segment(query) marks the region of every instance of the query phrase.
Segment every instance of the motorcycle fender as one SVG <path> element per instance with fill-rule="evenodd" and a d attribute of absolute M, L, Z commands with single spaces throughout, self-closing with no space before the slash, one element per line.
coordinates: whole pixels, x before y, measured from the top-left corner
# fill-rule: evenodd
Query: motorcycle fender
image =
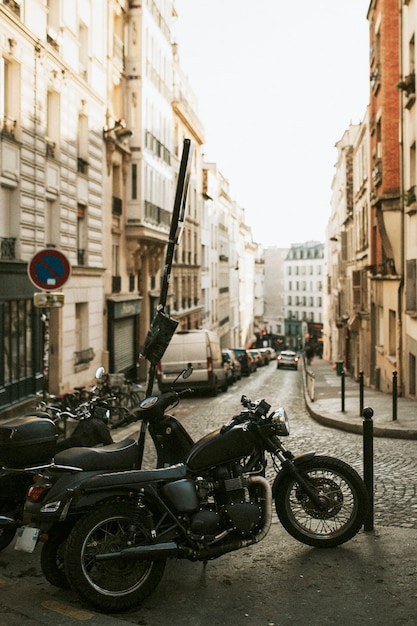
<path fill-rule="evenodd" d="M 86 510 L 90 510 L 104 502 L 111 500 L 124 499 L 128 497 L 126 491 L 122 492 L 119 490 L 109 491 L 111 490 L 105 492 L 85 493 L 78 494 L 69 507 L 69 515 L 78 515 Z"/>
<path fill-rule="evenodd" d="M 314 451 L 310 451 L 296 456 L 294 457 L 293 462 L 294 465 L 299 466 L 306 462 L 310 460 L 314 457 L 316 453 Z M 283 467 L 276 477 L 273 484 L 272 489 L 272 493 L 273 497 L 275 497 L 278 489 L 284 477 L 288 472 L 289 470 Z"/>

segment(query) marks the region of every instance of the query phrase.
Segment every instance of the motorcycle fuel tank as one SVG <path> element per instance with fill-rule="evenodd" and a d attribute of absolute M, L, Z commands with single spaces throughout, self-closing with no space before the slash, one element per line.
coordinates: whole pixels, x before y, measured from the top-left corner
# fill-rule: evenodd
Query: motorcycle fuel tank
<path fill-rule="evenodd" d="M 195 444 L 191 450 L 186 462 L 187 466 L 193 471 L 202 470 L 214 465 L 218 465 L 250 455 L 254 450 L 258 441 L 259 441 L 255 434 L 241 426 L 237 426 L 222 434 L 219 429 L 206 435 Z"/>

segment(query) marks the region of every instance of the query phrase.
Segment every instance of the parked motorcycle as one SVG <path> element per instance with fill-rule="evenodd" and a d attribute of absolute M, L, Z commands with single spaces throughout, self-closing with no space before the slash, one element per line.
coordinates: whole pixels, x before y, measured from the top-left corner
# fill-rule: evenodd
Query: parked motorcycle
<path fill-rule="evenodd" d="M 66 474 L 57 480 L 51 467 L 29 491 L 24 513 L 31 521 L 30 533 L 33 537 L 35 527 L 48 538 L 43 548 L 43 570 L 48 579 L 45 563 L 66 569 L 63 577 L 87 604 L 105 612 L 124 611 L 137 605 L 153 591 L 162 578 L 167 558 L 205 561 L 254 544 L 266 538 L 271 525 L 273 504 L 282 526 L 298 541 L 314 547 L 334 547 L 348 541 L 358 533 L 364 521 L 368 504 L 367 491 L 361 478 L 353 468 L 341 460 L 327 456 L 317 456 L 312 452 L 294 456 L 282 443 L 281 438 L 289 435 L 288 419 L 283 408 L 270 412 L 271 406 L 263 400 L 253 402 L 243 395 L 241 401 L 244 409 L 226 425 L 205 436 L 194 444 L 175 417 L 163 414 L 168 402 L 177 402 L 180 394 L 172 393 L 145 399 L 140 407 L 158 452 L 158 468 L 153 470 L 134 470 L 105 473 L 98 471 L 82 471 Z M 267 453 L 272 457 L 272 465 L 267 479 Z"/>
<path fill-rule="evenodd" d="M 6 467 L 0 468 L 0 551 L 10 544 L 17 530 L 22 527 L 23 509 L 27 491 L 33 484 L 39 492 L 45 489 L 45 483 L 50 489 L 56 482 L 61 486 L 82 480 L 87 476 L 141 467 L 144 450 L 144 434 L 148 425 L 155 442 L 157 453 L 157 468 L 172 464 L 184 458 L 194 442 L 178 422 L 176 426 L 175 445 L 166 445 L 171 434 L 164 434 L 165 424 L 165 409 L 177 403 L 180 396 L 187 392 L 170 391 L 157 398 L 145 400 L 132 414 L 125 410 L 124 415 L 114 427 L 118 427 L 135 422 L 144 421 L 137 441 L 131 438 L 100 447 L 81 447 L 81 443 L 77 441 L 76 433 L 62 444 L 62 451 L 56 452 L 56 433 L 51 420 L 32 417 L 22 418 L 7 422 L 0 426 L 0 463 Z M 44 574 L 50 584 L 67 589 L 68 585 L 63 568 L 62 543 L 68 533 L 72 523 L 49 523 L 49 516 L 44 530 L 52 531 L 42 537 L 46 542 L 42 546 L 41 565 Z M 185 378 L 191 374 L 191 369 L 181 373 Z M 66 441 L 74 443 L 73 447 L 65 446 Z M 58 522 L 53 515 L 52 522 Z"/>
<path fill-rule="evenodd" d="M 36 412 L 32 415 L 10 419 L 0 422 L 0 551 L 6 548 L 12 541 L 18 528 L 22 526 L 23 510 L 27 490 L 33 484 L 42 468 L 51 463 L 53 457 L 58 451 L 77 446 L 95 446 L 112 444 L 113 440 L 106 424 L 108 420 L 108 406 L 97 399 L 78 406 L 73 414 L 55 407 L 54 411 L 49 413 Z M 71 435 L 66 438 L 61 435 L 60 423 L 74 421 L 75 427 Z"/>

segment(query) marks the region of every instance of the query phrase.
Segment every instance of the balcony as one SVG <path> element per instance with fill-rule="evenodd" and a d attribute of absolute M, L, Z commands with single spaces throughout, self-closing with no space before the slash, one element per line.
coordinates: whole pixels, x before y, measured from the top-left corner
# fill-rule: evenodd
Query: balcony
<path fill-rule="evenodd" d="M 15 260 L 15 245 L 16 239 L 8 237 L 0 237 L 0 260 Z"/>
<path fill-rule="evenodd" d="M 89 362 L 93 360 L 95 355 L 94 352 L 93 348 L 89 348 L 75 352 L 74 355 L 75 360 L 74 365 L 76 366 L 89 363 Z"/>
<path fill-rule="evenodd" d="M 2 4 L 10 9 L 16 16 L 20 18 L 20 10 L 21 12 L 20 6 L 21 2 L 18 2 L 14 0 L 3 0 Z"/>
<path fill-rule="evenodd" d="M 374 185 L 378 185 L 381 184 L 382 180 L 382 160 L 380 159 L 376 161 L 375 162 L 372 169 L 372 178 Z"/>
<path fill-rule="evenodd" d="M 410 109 L 413 105 L 415 101 L 416 97 L 415 80 L 415 73 L 411 72 L 409 75 L 405 76 L 403 80 L 396 85 L 397 89 L 401 90 L 404 94 L 405 100 L 404 104 L 406 109 Z"/>
<path fill-rule="evenodd" d="M 407 209 L 406 211 L 408 215 L 412 215 L 416 213 L 417 211 L 417 204 L 416 187 L 417 186 L 413 185 L 405 192 L 405 201 Z"/>
<path fill-rule="evenodd" d="M 56 144 L 56 143 L 47 138 L 46 141 L 46 157 L 54 159 L 55 158 Z"/>
<path fill-rule="evenodd" d="M 5 116 L 0 119 L 0 131 L 2 136 L 7 137 L 13 139 L 15 139 L 16 122 L 17 121 L 6 116 Z"/>
<path fill-rule="evenodd" d="M 381 74 L 379 65 L 377 65 L 373 70 L 370 77 L 371 86 L 374 93 L 375 95 L 377 92 L 381 84 Z"/>
<path fill-rule="evenodd" d="M 84 266 L 85 264 L 85 250 L 83 249 L 77 249 L 77 264 L 80 266 Z"/>

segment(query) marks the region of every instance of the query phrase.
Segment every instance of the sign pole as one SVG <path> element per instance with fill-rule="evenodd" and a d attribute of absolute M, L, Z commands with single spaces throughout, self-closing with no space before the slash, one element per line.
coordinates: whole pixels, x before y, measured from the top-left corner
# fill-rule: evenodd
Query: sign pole
<path fill-rule="evenodd" d="M 67 256 L 54 248 L 48 248 L 37 251 L 28 264 L 28 276 L 33 285 L 43 291 L 34 295 L 34 306 L 42 310 L 40 318 L 43 324 L 43 353 L 42 357 L 43 375 L 43 384 L 42 388 L 43 400 L 46 401 L 49 391 L 49 370 L 50 342 L 50 314 L 51 308 L 61 308 L 64 303 L 64 294 L 56 291 L 67 282 L 71 274 L 71 266 Z"/>
<path fill-rule="evenodd" d="M 50 335 L 50 310 L 46 307 L 41 314 L 41 320 L 43 323 L 43 389 L 43 399 L 46 403 L 49 390 L 49 357 Z"/>

